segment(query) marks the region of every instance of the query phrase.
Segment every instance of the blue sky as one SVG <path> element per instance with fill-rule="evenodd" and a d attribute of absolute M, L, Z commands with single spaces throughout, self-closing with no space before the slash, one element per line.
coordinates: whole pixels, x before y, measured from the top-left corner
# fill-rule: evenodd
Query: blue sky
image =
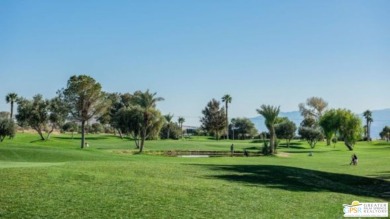
<path fill-rule="evenodd" d="M 51 99 L 59 88 L 64 87 L 69 77 L 75 74 L 88 74 L 101 83 L 106 92 L 131 92 L 148 89 L 167 99 L 158 105 L 162 112 L 185 117 L 188 125 L 197 125 L 201 111 L 212 98 L 220 99 L 226 92 L 234 98 L 230 108 L 230 115 L 236 117 L 257 117 L 255 109 L 262 104 L 280 105 L 282 111 L 296 111 L 299 103 L 312 96 L 319 96 L 328 101 L 331 107 L 347 108 L 359 113 L 367 109 L 377 109 L 390 108 L 390 94 L 388 84 L 390 80 L 390 1 L 384 0 L 361 1 L 357 0 L 333 1 L 232 1 L 228 0 L 174 1 L 65 1 L 1 0 L 0 5 L 0 97 L 0 111 L 8 111 L 9 107 L 3 97 L 11 91 L 25 97 L 31 97 L 38 92 Z"/>

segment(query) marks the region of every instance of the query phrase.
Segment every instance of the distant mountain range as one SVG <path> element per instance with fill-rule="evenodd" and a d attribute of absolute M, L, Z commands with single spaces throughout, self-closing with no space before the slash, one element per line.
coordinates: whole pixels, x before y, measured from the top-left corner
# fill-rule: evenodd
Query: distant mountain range
<path fill-rule="evenodd" d="M 390 126 L 390 109 L 384 109 L 382 110 L 372 110 L 373 122 L 371 125 L 371 136 L 374 140 L 375 139 L 379 138 L 379 134 L 385 126 Z M 292 121 L 299 127 L 299 125 L 303 119 L 299 111 L 294 111 L 290 112 L 281 112 L 278 117 L 286 117 L 288 118 Z M 255 124 L 255 126 L 260 132 L 264 131 L 268 131 L 267 130 L 264 124 L 264 119 L 261 115 L 256 117 L 252 118 L 249 119 Z M 361 112 L 360 117 L 362 118 L 362 122 L 363 126 L 365 124 L 365 120 Z"/>

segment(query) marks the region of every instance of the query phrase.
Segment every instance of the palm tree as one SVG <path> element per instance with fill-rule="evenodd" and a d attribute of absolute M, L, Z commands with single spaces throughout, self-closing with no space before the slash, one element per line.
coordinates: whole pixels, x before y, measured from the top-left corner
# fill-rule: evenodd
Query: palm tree
<path fill-rule="evenodd" d="M 180 126 L 181 131 L 183 134 L 183 124 L 185 121 L 184 117 L 179 117 L 178 120 L 178 122 Z"/>
<path fill-rule="evenodd" d="M 228 94 L 226 94 L 222 97 L 222 101 L 225 102 L 226 116 L 226 140 L 228 137 L 228 132 L 229 128 L 228 130 L 229 125 L 228 116 L 228 103 L 229 105 L 232 101 L 232 97 Z"/>
<path fill-rule="evenodd" d="M 366 133 L 367 141 L 370 141 L 371 140 L 370 135 L 370 126 L 373 121 L 372 114 L 372 112 L 370 110 L 366 110 L 363 114 L 364 118 L 365 116 L 366 122 Z"/>
<path fill-rule="evenodd" d="M 171 138 L 170 137 L 170 130 L 173 116 L 175 115 L 172 114 L 168 114 L 164 116 L 167 123 L 167 139 Z"/>
<path fill-rule="evenodd" d="M 14 104 L 17 100 L 18 96 L 16 93 L 10 93 L 6 95 L 6 103 L 10 103 L 11 107 L 10 113 L 10 117 L 11 119 L 13 118 L 13 114 Z"/>
<path fill-rule="evenodd" d="M 276 107 L 269 105 L 263 105 L 265 104 L 261 105 L 260 109 L 257 109 L 257 112 L 265 118 L 265 124 L 270 134 L 270 149 L 272 154 L 276 153 L 275 141 L 276 137 L 275 130 L 275 124 L 278 117 L 278 115 L 280 111 L 280 106 Z"/>
<path fill-rule="evenodd" d="M 140 152 L 144 151 L 143 150 L 145 140 L 147 135 L 147 129 L 149 128 L 151 116 L 151 110 L 155 108 L 157 102 L 162 101 L 165 99 L 161 97 L 155 97 L 157 93 L 150 93 L 148 89 L 146 92 L 137 91 L 134 94 L 133 102 L 141 107 L 143 111 L 143 120 L 141 137 Z"/>

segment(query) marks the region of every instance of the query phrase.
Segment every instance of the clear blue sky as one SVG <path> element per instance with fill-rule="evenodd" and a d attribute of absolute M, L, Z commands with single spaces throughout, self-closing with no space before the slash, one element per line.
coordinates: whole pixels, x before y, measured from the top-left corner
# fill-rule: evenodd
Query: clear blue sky
<path fill-rule="evenodd" d="M 56 91 L 65 86 L 69 76 L 76 74 L 89 74 L 101 83 L 106 92 L 131 92 L 148 89 L 167 99 L 158 106 L 164 114 L 169 113 L 185 117 L 188 125 L 197 125 L 201 111 L 211 98 L 220 99 L 226 92 L 234 98 L 229 111 L 231 116 L 256 117 L 256 109 L 262 104 L 280 105 L 282 111 L 294 111 L 298 109 L 297 105 L 312 96 L 320 96 L 329 102 L 330 106 L 348 108 L 358 113 L 366 109 L 381 109 L 390 107 L 390 0 L 302 1 L 233 1 L 229 0 L 161 1 L 110 1 L 84 0 L 67 1 L 0 0 L 0 111 L 8 111 L 9 107 L 3 99 L 7 93 L 14 92 L 29 98 L 38 92 L 51 99 Z"/>

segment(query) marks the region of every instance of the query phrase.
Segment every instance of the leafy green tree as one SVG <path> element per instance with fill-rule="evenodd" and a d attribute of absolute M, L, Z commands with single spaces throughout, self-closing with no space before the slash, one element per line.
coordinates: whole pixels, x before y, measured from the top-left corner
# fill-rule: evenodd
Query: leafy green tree
<path fill-rule="evenodd" d="M 261 106 L 258 110 L 257 108 L 257 112 L 265 118 L 265 125 L 269 131 L 270 137 L 270 151 L 268 151 L 272 154 L 274 154 L 277 152 L 276 149 L 276 141 L 275 124 L 277 120 L 280 111 L 280 107 L 279 106 L 277 107 L 269 105 L 261 105 Z"/>
<path fill-rule="evenodd" d="M 13 118 L 14 104 L 16 102 L 17 102 L 18 95 L 15 93 L 10 93 L 6 95 L 6 103 L 10 103 L 11 108 L 10 111 L 10 116 L 11 120 Z"/>
<path fill-rule="evenodd" d="M 362 130 L 361 120 L 358 116 L 354 114 L 349 110 L 344 109 L 340 109 L 339 108 L 338 113 L 340 124 L 339 131 L 340 135 L 343 139 L 346 146 L 349 150 L 353 150 L 354 146 L 355 143 L 361 138 Z"/>
<path fill-rule="evenodd" d="M 282 121 L 275 126 L 275 132 L 277 137 L 281 139 L 285 139 L 287 143 L 287 147 L 291 146 L 290 145 L 291 140 L 294 138 L 297 128 L 294 122 L 291 121 L 287 118 Z"/>
<path fill-rule="evenodd" d="M 331 143 L 332 140 L 335 136 L 340 126 L 339 116 L 338 115 L 337 110 L 333 109 L 326 111 L 322 117 L 320 119 L 319 124 L 321 127 L 325 136 L 328 147 Z"/>
<path fill-rule="evenodd" d="M 96 82 L 92 77 L 85 75 L 81 75 L 77 76 L 71 76 L 67 83 L 67 87 L 58 92 L 65 102 L 69 104 L 70 113 L 74 119 L 81 122 L 81 148 L 84 148 L 85 144 L 85 128 L 86 122 L 94 117 L 98 117 L 106 108 L 110 104 L 107 104 L 107 100 L 102 92 L 100 83 Z"/>
<path fill-rule="evenodd" d="M 162 128 L 160 132 L 160 135 L 161 139 L 168 139 L 168 129 L 169 131 L 169 139 L 179 139 L 181 137 L 182 133 L 180 126 L 176 123 L 173 123 L 169 124 L 169 129 L 168 127 L 168 123 L 165 123 Z"/>
<path fill-rule="evenodd" d="M 142 147 L 141 149 L 142 142 L 146 139 L 154 138 L 160 131 L 164 122 L 164 118 L 158 110 L 154 108 L 150 108 L 148 112 L 148 124 L 146 124 L 147 129 L 144 134 L 143 130 L 145 126 L 144 121 L 145 121 L 144 116 L 144 109 L 136 104 L 135 106 L 131 106 L 127 108 L 122 108 L 115 116 L 118 122 L 118 126 L 122 132 L 127 134 L 131 136 L 134 141 L 137 148 L 142 152 Z"/>
<path fill-rule="evenodd" d="M 76 131 L 77 133 L 79 129 L 79 125 L 75 122 L 73 121 L 71 122 L 67 122 L 62 126 L 62 130 L 65 132 L 71 132 L 72 136 L 72 140 L 74 138 L 74 134 Z"/>
<path fill-rule="evenodd" d="M 320 129 L 316 128 L 315 128 L 300 126 L 299 130 L 298 131 L 299 135 L 303 138 L 306 139 L 309 144 L 311 148 L 314 148 L 316 144 L 319 140 L 323 139 L 323 135 Z"/>
<path fill-rule="evenodd" d="M 105 93 L 106 98 L 109 100 L 109 106 L 105 112 L 99 117 L 98 121 L 103 124 L 109 124 L 116 132 L 114 133 L 118 132 L 119 136 L 123 139 L 122 131 L 118 125 L 117 117 L 114 116 L 120 111 L 118 110 L 120 110 L 124 108 L 128 108 L 131 106 L 132 94 L 128 93 L 121 94 L 119 93 Z"/>
<path fill-rule="evenodd" d="M 390 128 L 389 126 L 385 126 L 381 132 L 380 133 L 380 137 L 388 142 L 389 142 L 390 138 Z"/>
<path fill-rule="evenodd" d="M 13 138 L 14 137 L 16 132 L 16 128 L 15 124 L 13 120 L 9 118 L 0 117 L 0 142 L 4 142 L 2 141 L 8 136 L 9 138 Z"/>
<path fill-rule="evenodd" d="M 49 121 L 51 128 L 50 133 L 52 133 L 54 129 L 60 129 L 63 125 L 69 114 L 69 110 L 68 106 L 65 102 L 64 103 L 60 97 L 55 97 L 49 101 Z M 50 138 L 50 134 L 49 133 L 48 138 Z"/>
<path fill-rule="evenodd" d="M 34 96 L 32 100 L 29 100 L 21 98 L 18 103 L 18 105 L 16 118 L 19 122 L 23 124 L 27 124 L 36 131 L 37 131 L 42 140 L 46 140 L 50 138 L 51 133 L 64 122 L 67 115 L 67 110 L 65 106 L 64 108 L 64 103 L 59 100 L 59 98 L 55 98 L 51 100 L 43 99 L 42 95 L 39 94 Z M 43 135 L 46 133 L 46 136 Z"/>
<path fill-rule="evenodd" d="M 202 111 L 203 116 L 200 121 L 202 125 L 202 129 L 208 132 L 211 132 L 215 134 L 216 140 L 219 140 L 220 132 L 221 132 L 225 129 L 226 121 L 226 116 L 224 107 L 220 108 L 220 102 L 214 99 L 212 99 Z"/>
<path fill-rule="evenodd" d="M 225 104 L 226 116 L 226 140 L 228 137 L 229 124 L 228 115 L 228 105 L 232 102 L 232 98 L 229 94 L 225 94 L 222 98 L 222 102 L 226 103 Z"/>
<path fill-rule="evenodd" d="M 152 114 L 156 111 L 156 106 L 157 102 L 162 101 L 165 99 L 161 97 L 156 97 L 157 93 L 150 93 L 148 89 L 146 92 L 144 92 L 138 91 L 134 93 L 132 100 L 133 103 L 138 106 L 142 109 L 143 117 L 141 136 L 140 149 L 140 154 L 143 150 L 145 141 L 149 135 L 148 130 L 150 131 L 154 123 L 160 122 L 161 117 L 155 116 Z"/>
<path fill-rule="evenodd" d="M 317 122 L 314 117 L 309 116 L 309 117 L 304 118 L 304 120 L 302 121 L 298 130 L 298 134 L 304 139 L 308 142 L 311 148 L 314 148 L 317 142 L 323 139 L 323 134 Z"/>
<path fill-rule="evenodd" d="M 363 114 L 364 118 L 365 116 L 366 122 L 366 129 L 365 136 L 367 140 L 367 141 L 371 141 L 370 132 L 371 128 L 371 124 L 373 121 L 372 112 L 370 110 L 366 110 Z"/>
<path fill-rule="evenodd" d="M 254 124 L 247 118 L 234 118 L 233 120 L 232 118 L 232 123 L 229 125 L 230 129 L 230 134 L 233 138 L 234 139 L 243 139 L 248 138 L 246 137 L 252 138 L 258 134 L 258 130 L 256 129 Z M 234 127 L 234 132 L 233 133 L 233 129 Z"/>
<path fill-rule="evenodd" d="M 93 123 L 91 126 L 91 132 L 97 134 L 104 132 L 104 128 L 102 124 L 100 123 Z"/>
<path fill-rule="evenodd" d="M 172 122 L 173 116 L 175 115 L 171 114 L 166 114 L 168 115 L 164 115 L 164 117 L 166 121 L 166 127 L 167 135 L 167 139 L 170 139 L 170 130 L 173 123 Z"/>

